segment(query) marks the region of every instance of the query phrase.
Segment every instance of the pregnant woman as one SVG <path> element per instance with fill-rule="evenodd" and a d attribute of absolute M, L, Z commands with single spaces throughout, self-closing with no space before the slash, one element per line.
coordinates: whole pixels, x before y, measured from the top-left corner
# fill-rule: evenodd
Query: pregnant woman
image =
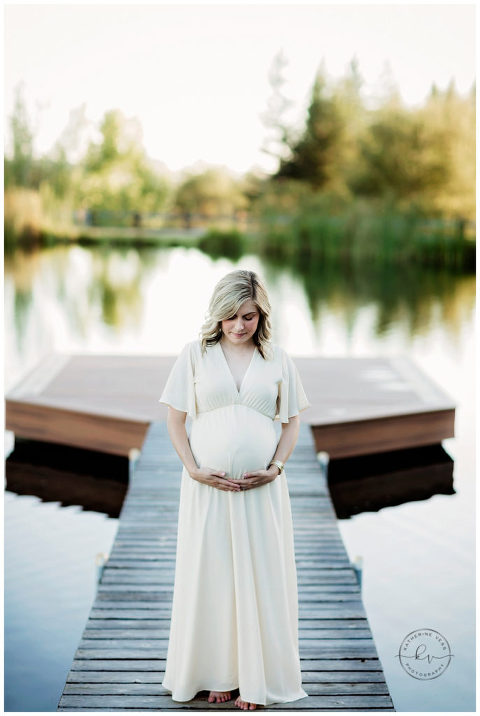
<path fill-rule="evenodd" d="M 265 287 L 255 272 L 239 269 L 224 276 L 215 287 L 199 339 L 185 344 L 170 373 L 159 402 L 169 405 L 167 427 L 172 442 L 182 462 L 175 576 L 170 632 L 164 680 L 162 684 L 177 702 L 190 701 L 200 690 L 211 690 L 207 701 L 220 703 L 231 699 L 231 691 L 238 688 L 237 708 L 253 710 L 259 705 L 293 701 L 309 696 L 302 687 L 298 645 L 298 598 L 291 505 L 284 465 L 295 447 L 299 430 L 299 412 L 310 406 L 294 363 L 282 348 L 271 342 L 270 305 Z M 192 420 L 189 436 L 185 427 L 187 414 Z M 279 438 L 273 420 L 282 422 Z"/>

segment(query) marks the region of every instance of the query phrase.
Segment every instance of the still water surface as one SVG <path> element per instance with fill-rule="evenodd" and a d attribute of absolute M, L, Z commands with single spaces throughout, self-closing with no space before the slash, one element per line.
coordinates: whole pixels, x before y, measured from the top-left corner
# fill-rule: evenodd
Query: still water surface
<path fill-rule="evenodd" d="M 237 260 L 213 259 L 195 249 L 101 249 L 76 246 L 55 248 L 31 254 L 17 253 L 5 262 L 5 384 L 7 391 L 50 351 L 111 353 L 172 354 L 197 336 L 215 282 L 235 267 L 257 270 L 266 282 L 273 310 L 273 338 L 293 355 L 346 356 L 387 356 L 405 353 L 449 394 L 456 404 L 456 437 L 442 442 L 453 461 L 453 494 L 436 494 L 424 500 L 405 500 L 402 504 L 356 515 L 338 522 L 351 560 L 363 557 L 363 599 L 394 704 L 398 711 L 467 711 L 475 709 L 474 475 L 475 471 L 474 354 L 475 277 L 458 277 L 408 266 L 372 274 L 371 269 L 307 267 L 301 272 L 264 262 L 252 254 Z M 5 508 L 5 694 L 7 711 L 54 710 L 95 594 L 95 554 L 110 549 L 116 530 L 116 519 L 27 495 L 18 496 L 15 490 L 6 493 Z M 448 669 L 437 679 L 422 681 L 405 674 L 396 657 L 401 641 L 410 631 L 423 628 L 437 629 L 448 640 L 453 656 Z"/>

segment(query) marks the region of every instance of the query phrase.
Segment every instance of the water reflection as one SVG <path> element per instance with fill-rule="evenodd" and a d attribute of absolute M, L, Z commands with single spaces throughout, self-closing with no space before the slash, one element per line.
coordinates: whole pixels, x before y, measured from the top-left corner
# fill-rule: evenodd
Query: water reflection
<path fill-rule="evenodd" d="M 338 519 L 347 519 L 354 515 L 421 500 L 427 500 L 436 495 L 452 495 L 456 494 L 453 484 L 453 472 L 454 462 L 442 446 L 438 444 L 361 456 L 330 460 L 328 464 L 328 479 L 329 491 Z"/>
<path fill-rule="evenodd" d="M 53 324 L 57 319 L 63 332 L 63 341 L 83 346 L 101 331 L 105 336 L 112 331 L 122 343 L 128 331 L 142 340 L 151 328 L 144 323 L 148 311 L 146 286 L 162 281 L 172 254 L 173 249 L 104 248 L 59 246 L 45 251 L 27 253 L 19 251 L 5 259 L 6 333 L 13 331 L 18 352 L 34 350 L 28 346 L 31 321 L 44 323 L 47 332 L 54 330 Z M 287 277 L 303 294 L 311 326 L 319 325 L 326 311 L 351 333 L 362 309 L 371 314 L 369 330 L 373 338 L 381 338 L 394 330 L 409 338 L 426 334 L 439 324 L 455 338 L 473 310 L 475 299 L 475 277 L 421 268 L 414 265 L 386 266 L 382 268 L 366 265 L 317 264 L 313 262 L 302 272 L 292 266 L 259 265 L 272 291 Z M 190 301 L 189 293 L 203 282 L 210 290 L 214 283 L 201 268 L 206 265 L 199 249 L 183 250 L 193 274 L 198 274 L 194 285 L 178 277 L 177 294 L 170 298 L 174 301 Z M 206 303 L 194 307 L 192 314 L 192 332 L 196 333 L 206 307 Z M 283 307 L 277 303 L 274 308 L 280 317 Z M 160 285 L 156 294 L 162 295 Z M 286 297 L 279 294 L 280 302 Z"/>
<path fill-rule="evenodd" d="M 66 446 L 23 439 L 16 437 L 14 449 L 6 460 L 6 490 L 17 495 L 37 496 L 42 502 L 55 502 L 63 506 L 81 506 L 82 510 L 100 512 L 112 518 L 118 517 L 122 506 L 128 485 L 129 464 L 127 458 Z"/>

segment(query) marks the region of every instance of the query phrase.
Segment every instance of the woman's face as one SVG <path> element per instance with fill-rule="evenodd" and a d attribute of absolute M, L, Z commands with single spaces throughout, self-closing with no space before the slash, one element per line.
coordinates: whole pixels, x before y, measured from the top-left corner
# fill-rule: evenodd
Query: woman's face
<path fill-rule="evenodd" d="M 260 318 L 260 314 L 256 305 L 250 298 L 242 304 L 236 314 L 233 316 L 221 321 L 221 325 L 224 336 L 228 340 L 233 344 L 242 344 L 250 342 L 257 328 Z"/>

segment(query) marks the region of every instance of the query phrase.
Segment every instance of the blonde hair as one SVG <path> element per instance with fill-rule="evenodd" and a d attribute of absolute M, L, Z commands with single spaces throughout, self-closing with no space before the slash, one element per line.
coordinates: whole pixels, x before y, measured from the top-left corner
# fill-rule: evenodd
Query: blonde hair
<path fill-rule="evenodd" d="M 262 281 L 255 272 L 247 270 L 236 270 L 227 274 L 216 284 L 210 301 L 206 319 L 200 330 L 201 351 L 205 354 L 207 346 L 215 345 L 222 338 L 221 321 L 233 317 L 244 302 L 250 299 L 256 304 L 260 316 L 257 328 L 253 337 L 254 342 L 263 358 L 268 359 L 273 353 L 271 346 L 271 308 L 266 289 Z"/>

